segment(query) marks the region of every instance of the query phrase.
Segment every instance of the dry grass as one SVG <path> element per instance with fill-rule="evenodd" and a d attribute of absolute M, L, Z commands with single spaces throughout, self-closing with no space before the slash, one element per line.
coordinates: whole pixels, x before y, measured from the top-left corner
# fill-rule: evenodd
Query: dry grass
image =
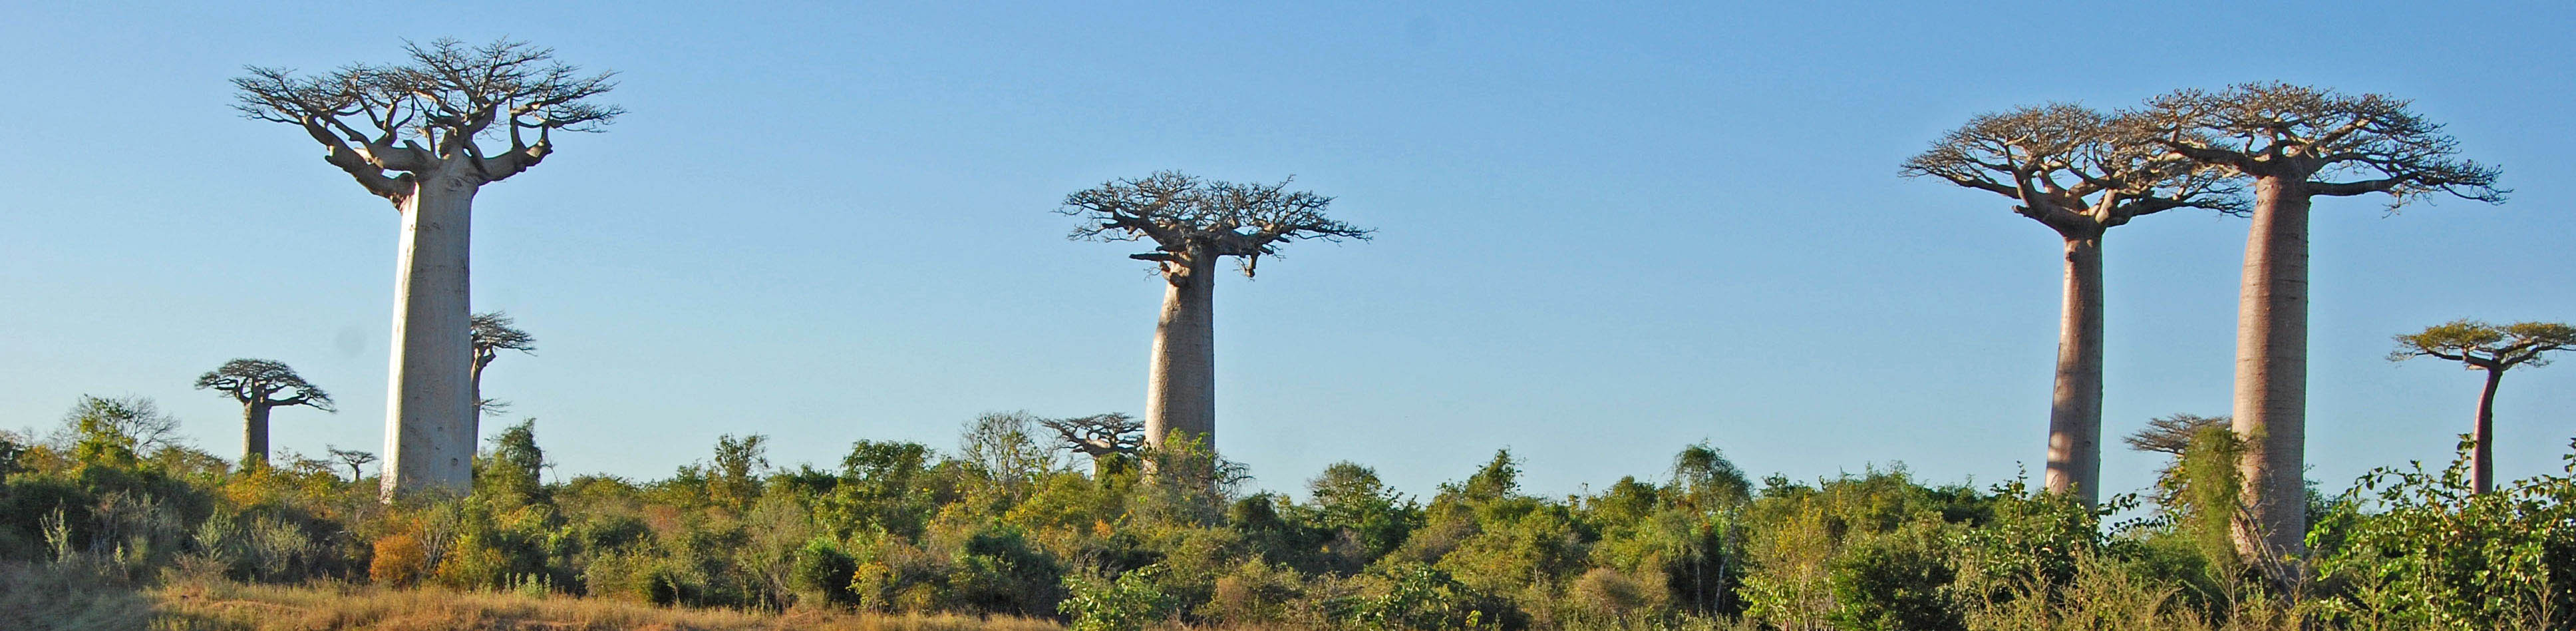
<path fill-rule="evenodd" d="M 716 609 L 665 608 L 629 602 L 556 596 L 541 598 L 502 593 L 460 592 L 437 589 L 388 589 L 330 584 L 294 587 L 211 582 L 175 585 L 147 591 L 159 614 L 150 627 L 156 631 L 442 631 L 459 630 L 626 631 L 809 630 L 830 631 L 1058 631 L 1061 627 L 1050 621 L 1020 618 L 906 614 L 890 615 L 802 610 L 777 614 Z"/>
<path fill-rule="evenodd" d="M 246 584 L 216 580 L 177 580 L 161 587 L 139 588 L 108 570 L 86 564 L 0 564 L 0 630 L 11 631 L 595 631 L 786 631 L 1062 631 L 1055 622 L 1039 619 L 928 614 L 875 614 L 805 610 L 776 613 L 658 607 L 639 603 L 560 596 L 535 597 L 506 593 L 460 592 L 438 589 L 390 589 L 334 583 L 287 586 Z"/>

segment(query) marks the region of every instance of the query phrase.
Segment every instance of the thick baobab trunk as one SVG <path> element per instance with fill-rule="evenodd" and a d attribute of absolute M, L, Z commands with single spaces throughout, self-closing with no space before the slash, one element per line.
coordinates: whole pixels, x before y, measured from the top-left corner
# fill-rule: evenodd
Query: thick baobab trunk
<path fill-rule="evenodd" d="M 2267 177 L 2256 180 L 2256 201 L 2247 243 L 2242 277 L 2232 427 L 2247 443 L 2239 464 L 2253 523 L 2240 524 L 2236 538 L 2239 551 L 2256 561 L 2302 555 L 2306 528 L 2303 448 L 2307 352 L 2309 195 L 2303 177 Z"/>
<path fill-rule="evenodd" d="M 403 220 L 393 329 L 386 433 L 381 486 L 384 497 L 432 489 L 460 492 L 470 490 L 474 407 L 469 381 L 471 353 L 468 275 L 471 201 L 477 187 L 459 177 L 424 173 L 416 192 L 400 207 Z"/>
<path fill-rule="evenodd" d="M 1156 330 L 1149 370 L 1146 416 L 1146 441 L 1156 449 L 1166 448 L 1166 440 L 1178 432 L 1203 442 L 1206 448 L 1214 448 L 1213 310 L 1212 293 L 1216 278 L 1212 261 L 1200 259 L 1176 274 L 1167 274 L 1167 290 Z"/>
<path fill-rule="evenodd" d="M 269 424 L 271 407 L 257 402 L 245 402 L 244 408 L 243 461 L 246 465 L 254 463 L 265 464 L 269 451 Z"/>
<path fill-rule="evenodd" d="M 2493 491 L 2492 438 L 2493 402 L 2504 371 L 2499 368 L 2489 368 L 2480 398 L 2473 436 L 2473 448 L 2471 460 L 2472 483 L 2475 493 L 2485 494 Z"/>
<path fill-rule="evenodd" d="M 2088 507 L 2098 504 L 2099 490 L 2101 404 L 2103 393 L 2104 299 L 2101 239 L 2097 236 L 2066 239 L 2065 244 L 2065 271 L 2061 331 L 2051 413 L 2047 463 L 2044 478 L 2045 489 L 2054 493 L 2075 493 Z"/>

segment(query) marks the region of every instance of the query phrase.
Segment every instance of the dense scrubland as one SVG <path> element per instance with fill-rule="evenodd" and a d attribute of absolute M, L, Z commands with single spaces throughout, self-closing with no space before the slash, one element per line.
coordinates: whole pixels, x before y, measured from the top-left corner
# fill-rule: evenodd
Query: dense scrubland
<path fill-rule="evenodd" d="M 2222 423 L 2163 422 L 2138 444 L 2179 453 L 2157 488 L 2089 510 L 2072 498 L 2008 483 L 1986 488 L 1924 483 L 1897 467 L 1817 480 L 1750 479 L 1708 444 L 1682 447 L 1666 472 L 1608 483 L 1589 495 L 1536 497 L 1518 487 L 1519 464 L 1508 451 L 1423 497 L 1388 488 L 1366 465 L 1334 464 L 1293 493 L 1250 490 L 1244 469 L 1191 446 L 1088 458 L 1074 454 L 1024 414 L 991 414 L 967 423 L 955 448 L 860 439 L 839 464 L 773 466 L 760 435 L 722 438 L 707 458 L 654 481 L 582 474 L 551 481 L 533 422 L 500 431 L 476 459 L 473 493 L 379 502 L 377 481 L 341 464 L 289 455 L 245 467 L 172 440 L 172 421 L 144 400 L 84 398 L 51 433 L 8 436 L 0 495 L 0 627 L 216 629 L 459 628 L 1054 628 L 1575 629 L 1608 628 L 1927 629 L 2340 629 L 2567 628 L 2576 604 L 2576 482 L 2554 474 L 2472 494 L 2463 467 L 2383 469 L 2339 494 L 2314 496 L 2308 560 L 2240 559 L 2226 525 L 2237 512 L 2236 441 Z M 2296 580 L 2278 583 L 2262 565 L 2287 562 Z"/>

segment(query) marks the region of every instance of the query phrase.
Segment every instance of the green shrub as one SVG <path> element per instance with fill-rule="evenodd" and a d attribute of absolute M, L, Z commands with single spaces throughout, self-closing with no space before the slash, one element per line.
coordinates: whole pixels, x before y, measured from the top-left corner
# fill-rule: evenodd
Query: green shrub
<path fill-rule="evenodd" d="M 1964 629 L 1961 610 L 1950 591 L 1958 576 L 1948 532 L 1936 522 L 1918 522 L 1895 532 L 1867 539 L 1834 561 L 1829 580 L 1837 606 L 1830 617 L 1838 628 L 1859 631 L 1947 631 Z"/>
<path fill-rule="evenodd" d="M 1160 589 L 1156 582 L 1163 569 L 1159 566 L 1147 566 L 1125 572 L 1110 580 L 1083 574 L 1067 575 L 1062 582 L 1068 596 L 1057 605 L 1058 611 L 1072 619 L 1071 631 L 1139 631 L 1150 623 L 1167 618 L 1178 605 L 1175 599 Z"/>
<path fill-rule="evenodd" d="M 1367 629 L 1432 631 L 1477 628 L 1489 623 L 1491 611 L 1498 609 L 1491 599 L 1478 597 L 1471 589 L 1432 567 L 1415 563 L 1389 568 L 1382 573 L 1386 585 L 1382 592 L 1360 598 L 1349 609 L 1349 620 Z"/>
<path fill-rule="evenodd" d="M 801 601 L 818 604 L 855 605 L 860 601 L 852 589 L 853 577 L 859 565 L 834 540 L 819 537 L 811 540 L 797 552 L 792 572 L 791 582 Z"/>
<path fill-rule="evenodd" d="M 2360 627 L 2397 626 L 2433 628 L 2565 628 L 2576 623 L 2576 455 L 2569 456 L 2566 473 L 2519 480 L 2488 494 L 2475 494 L 2466 474 L 2472 442 L 2463 436 L 2460 458 L 2438 474 L 2420 468 L 2376 470 L 2347 494 L 2349 508 L 2330 514 L 2311 537 L 2333 533 L 2345 542 L 2319 565 L 2324 574 L 2346 585 L 2346 591 L 2325 603 L 2331 617 Z M 2376 514 L 2360 512 L 2365 506 L 2381 510 Z"/>

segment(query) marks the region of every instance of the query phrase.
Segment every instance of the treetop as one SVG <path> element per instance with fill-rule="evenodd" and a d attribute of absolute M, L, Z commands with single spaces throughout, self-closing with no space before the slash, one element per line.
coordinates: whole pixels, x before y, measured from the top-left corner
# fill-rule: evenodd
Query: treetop
<path fill-rule="evenodd" d="M 2499 370 L 2521 365 L 2544 366 L 2551 360 L 2544 353 L 2576 347 L 2576 326 L 2550 322 L 2521 322 L 2503 325 L 2496 325 L 2474 319 L 2461 319 L 2429 327 L 2421 332 L 2394 336 L 2397 347 L 2389 356 L 2390 361 L 2402 361 L 2417 357 L 2431 357 L 2462 362 L 2468 369 Z"/>
<path fill-rule="evenodd" d="M 1160 171 L 1143 178 L 1111 180 L 1097 187 L 1070 194 L 1056 212 L 1086 220 L 1068 236 L 1077 240 L 1118 241 L 1155 241 L 1155 251 L 1130 257 L 1160 263 L 1167 274 L 1182 273 L 1178 268 L 1204 262 L 1193 257 L 1243 256 L 1245 275 L 1252 276 L 1260 256 L 1276 255 L 1280 244 L 1301 239 L 1368 240 L 1373 231 L 1327 217 L 1324 212 L 1334 198 L 1303 191 L 1286 191 L 1290 179 L 1274 183 L 1241 183 L 1207 180 L 1174 171 Z"/>
<path fill-rule="evenodd" d="M 2219 91 L 2184 89 L 2151 99 L 2143 106 L 2120 117 L 2128 132 L 2183 157 L 2250 177 L 2288 178 L 2304 182 L 2312 194 L 2339 196 L 2381 193 L 2392 195 L 2392 210 L 2426 194 L 2443 193 L 2488 203 L 2500 203 L 2508 191 L 2495 186 L 2501 170 L 2457 157 L 2457 141 L 2436 124 L 2410 110 L 2410 101 L 2374 94 L 2349 95 L 2326 89 L 2275 82 L 2238 84 Z"/>
<path fill-rule="evenodd" d="M 439 39 L 425 45 L 407 41 L 405 61 L 390 65 L 352 64 L 324 74 L 299 76 L 293 69 L 253 66 L 232 81 L 238 91 L 236 108 L 251 119 L 298 125 L 326 148 L 326 161 L 352 174 L 373 193 L 393 200 L 407 194 L 402 178 L 385 176 L 386 171 L 417 173 L 460 163 L 471 168 L 457 174 L 483 182 L 498 181 L 536 164 L 551 152 L 550 131 L 596 132 L 624 110 L 590 100 L 615 88 L 611 72 L 583 75 L 577 67 L 553 60 L 553 50 L 506 39 L 472 47 L 453 39 Z M 509 150 L 490 154 L 476 146 L 477 139 L 507 136 Z M 537 131 L 534 144 L 523 139 L 522 130 Z"/>

